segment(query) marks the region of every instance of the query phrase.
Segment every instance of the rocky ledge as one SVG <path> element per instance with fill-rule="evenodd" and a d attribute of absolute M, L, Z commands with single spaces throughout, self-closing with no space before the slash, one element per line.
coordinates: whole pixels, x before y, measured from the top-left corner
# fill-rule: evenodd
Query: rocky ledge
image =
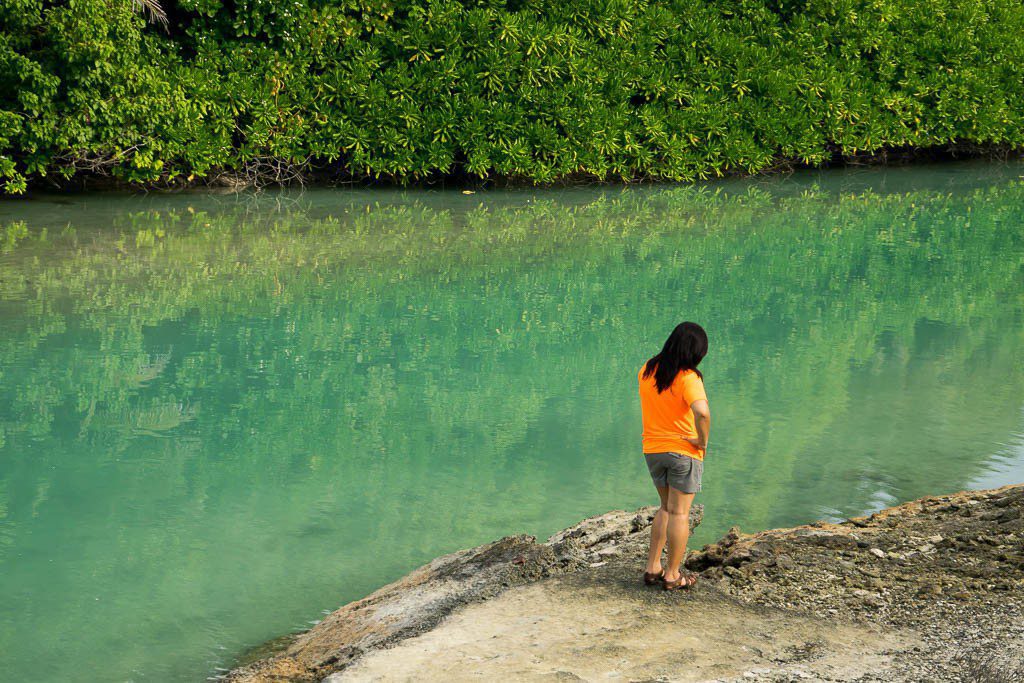
<path fill-rule="evenodd" d="M 930 497 L 839 523 L 820 523 L 747 535 L 734 528 L 719 541 L 689 555 L 685 564 L 701 575 L 698 586 L 687 592 L 666 592 L 641 586 L 639 579 L 653 507 L 591 518 L 540 543 L 528 536 L 516 536 L 442 557 L 362 600 L 344 606 L 308 632 L 289 640 L 281 652 L 231 671 L 230 681 L 458 680 L 470 677 L 709 681 L 713 680 L 944 681 L 1024 681 L 1024 485 Z M 690 527 L 699 524 L 703 510 L 694 508 Z"/>
<path fill-rule="evenodd" d="M 615 511 L 585 520 L 554 535 L 544 543 L 529 535 L 509 536 L 489 544 L 443 556 L 365 598 L 340 607 L 307 632 L 264 646 L 270 650 L 285 648 L 281 652 L 233 670 L 224 679 L 230 681 L 314 681 L 346 668 L 362 655 L 430 630 L 458 607 L 492 598 L 507 589 L 559 574 L 604 566 L 611 558 L 642 551 L 656 507 L 646 507 L 633 512 Z M 700 524 L 704 506 L 693 505 L 689 521 L 691 530 Z"/>

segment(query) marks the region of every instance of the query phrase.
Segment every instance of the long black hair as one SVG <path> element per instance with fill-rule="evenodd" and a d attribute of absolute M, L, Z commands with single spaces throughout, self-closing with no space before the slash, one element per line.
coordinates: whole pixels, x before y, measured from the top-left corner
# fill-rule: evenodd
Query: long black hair
<path fill-rule="evenodd" d="M 648 360 L 643 373 L 645 379 L 654 374 L 659 394 L 669 388 L 681 370 L 692 369 L 703 381 L 703 374 L 696 368 L 708 351 L 708 338 L 704 329 L 698 324 L 691 322 L 684 322 L 676 326 L 666 341 L 660 353 Z"/>

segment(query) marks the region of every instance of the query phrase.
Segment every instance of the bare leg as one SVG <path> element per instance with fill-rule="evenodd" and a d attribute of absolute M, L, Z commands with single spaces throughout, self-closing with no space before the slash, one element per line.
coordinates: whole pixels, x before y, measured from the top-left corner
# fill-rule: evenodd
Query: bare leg
<path fill-rule="evenodd" d="M 649 554 L 645 572 L 652 574 L 659 574 L 662 569 L 661 560 L 662 552 L 666 544 L 668 515 L 666 509 L 669 492 L 669 487 L 656 487 L 661 500 L 661 505 L 652 522 Z"/>
<path fill-rule="evenodd" d="M 680 575 L 680 565 L 684 556 L 689 536 L 689 528 L 688 519 L 691 505 L 695 494 L 689 494 L 670 488 L 665 507 L 667 522 L 666 528 L 668 547 L 668 563 L 665 569 L 665 582 L 676 581 Z"/>

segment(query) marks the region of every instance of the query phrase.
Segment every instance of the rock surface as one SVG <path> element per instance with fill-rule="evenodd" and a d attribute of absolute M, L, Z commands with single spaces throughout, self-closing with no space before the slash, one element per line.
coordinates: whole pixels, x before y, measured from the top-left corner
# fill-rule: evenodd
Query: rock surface
<path fill-rule="evenodd" d="M 686 681 L 1024 681 L 1024 486 L 930 497 L 837 524 L 820 523 L 747 535 L 734 528 L 720 540 L 688 555 L 686 565 L 701 577 L 692 591 L 668 593 L 639 585 L 652 507 L 633 513 L 617 512 L 587 520 L 539 544 L 529 537 L 514 537 L 443 557 L 363 600 L 347 605 L 298 639 L 282 654 L 232 672 L 229 680 L 348 680 L 599 679 Z"/>
<path fill-rule="evenodd" d="M 429 630 L 459 607 L 491 598 L 512 587 L 600 564 L 623 553 L 635 554 L 647 541 L 647 531 L 657 507 L 646 507 L 634 512 L 616 511 L 588 519 L 555 534 L 545 543 L 537 543 L 535 537 L 525 535 L 509 536 L 495 542 L 441 557 L 365 598 L 345 605 L 328 616 L 312 629 L 296 637 L 282 653 L 238 668 L 224 678 L 231 681 L 314 681 L 345 668 L 366 652 L 385 647 Z M 703 506 L 694 505 L 689 519 L 691 530 L 702 520 Z"/>
<path fill-rule="evenodd" d="M 539 680 L 704 681 L 785 673 L 841 680 L 855 679 L 891 666 L 891 652 L 918 646 L 918 637 L 869 625 L 849 624 L 832 625 L 812 616 L 748 605 L 713 590 L 695 589 L 689 594 L 669 593 L 639 584 L 636 564 L 624 563 L 556 577 L 510 590 L 496 598 L 456 612 L 431 631 L 386 650 L 374 651 L 326 680 L 330 683 L 365 681 L 528 681 Z"/>
<path fill-rule="evenodd" d="M 822 523 L 745 535 L 733 529 L 719 541 L 688 557 L 685 565 L 701 574 L 715 589 L 748 603 L 811 612 L 831 619 L 856 620 L 916 631 L 922 638 L 921 650 L 899 658 L 899 668 L 883 680 L 928 681 L 1024 681 L 1024 485 L 929 497 L 836 524 Z"/>

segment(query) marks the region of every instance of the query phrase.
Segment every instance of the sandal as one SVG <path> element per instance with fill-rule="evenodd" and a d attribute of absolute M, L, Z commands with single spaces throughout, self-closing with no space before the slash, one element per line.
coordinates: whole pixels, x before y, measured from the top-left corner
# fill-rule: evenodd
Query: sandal
<path fill-rule="evenodd" d="M 697 575 L 681 573 L 679 579 L 670 582 L 666 581 L 663 585 L 664 590 L 668 591 L 682 589 L 688 589 L 697 583 Z"/>
<path fill-rule="evenodd" d="M 651 586 L 664 581 L 664 570 L 656 574 L 652 573 L 644 572 L 643 577 L 644 585 Z"/>

